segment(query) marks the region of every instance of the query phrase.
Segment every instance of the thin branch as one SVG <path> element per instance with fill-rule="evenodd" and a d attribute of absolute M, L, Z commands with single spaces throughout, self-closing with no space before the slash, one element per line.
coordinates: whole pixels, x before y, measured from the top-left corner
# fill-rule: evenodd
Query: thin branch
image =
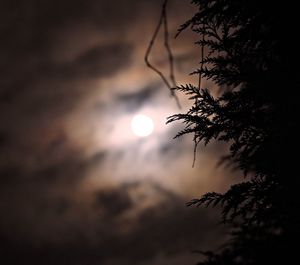
<path fill-rule="evenodd" d="M 172 83 L 172 86 L 175 87 L 177 86 L 174 74 L 174 61 L 172 52 L 170 48 L 169 41 L 169 34 L 168 29 L 167 14 L 165 8 L 163 11 L 163 15 L 164 33 L 164 45 L 167 51 L 168 55 L 170 70 L 170 74 L 169 76 Z"/>
<path fill-rule="evenodd" d="M 164 15 L 163 9 L 157 26 L 151 39 L 144 58 L 146 65 L 160 76 L 163 81 L 168 88 L 171 89 L 171 86 L 168 81 L 165 77 L 161 71 L 160 71 L 150 63 L 149 58 L 149 56 L 154 44 L 160 29 L 163 22 L 163 13 Z M 167 1 L 168 0 L 166 0 L 163 6 L 164 7 Z"/>
<path fill-rule="evenodd" d="M 162 9 L 158 24 L 150 41 L 144 58 L 146 65 L 160 76 L 162 80 L 169 89 L 171 92 L 171 96 L 173 96 L 174 97 L 179 108 L 181 108 L 178 98 L 172 88 L 176 87 L 176 83 L 174 73 L 174 62 L 172 53 L 169 44 L 169 37 L 167 19 L 167 15 L 166 8 L 168 1 L 169 0 L 165 0 L 163 3 Z M 170 75 L 169 75 L 171 83 L 169 82 L 163 73 L 152 64 L 149 60 L 149 56 L 151 52 L 158 35 L 159 31 L 163 24 L 164 28 L 164 45 L 167 51 L 168 55 L 169 62 L 170 68 Z"/>
<path fill-rule="evenodd" d="M 166 6 L 164 6 L 163 11 L 163 15 L 164 33 L 164 45 L 167 51 L 168 55 L 170 71 L 169 77 L 171 81 L 173 88 L 177 87 L 177 84 L 175 79 L 174 70 L 174 60 L 173 56 L 169 43 L 169 35 L 167 17 Z M 171 89 L 171 95 L 175 98 L 178 108 L 181 109 L 181 106 L 178 98 L 174 90 L 175 89 Z M 167 1 L 164 2 L 167 3 Z"/>
<path fill-rule="evenodd" d="M 199 141 L 195 139 L 194 142 L 193 158 L 192 168 L 194 168 L 196 160 L 197 146 L 198 148 Z"/>

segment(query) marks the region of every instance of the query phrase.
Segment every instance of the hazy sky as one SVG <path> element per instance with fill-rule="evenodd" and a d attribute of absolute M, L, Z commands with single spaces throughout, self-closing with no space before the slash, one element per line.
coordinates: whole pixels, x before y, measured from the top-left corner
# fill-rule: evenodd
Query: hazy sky
<path fill-rule="evenodd" d="M 134 0 L 125 1 L 87 0 L 30 0 L 26 1 L 0 1 L 0 31 L 1 35 L 0 64 L 0 100 L 1 104 L 0 151 L 0 254 L 7 259 L 3 264 L 12 264 L 133 265 L 194 264 L 200 257 L 191 253 L 192 250 L 214 248 L 219 241 L 222 229 L 215 225 L 219 220 L 214 212 L 201 209 L 185 208 L 185 202 L 210 190 L 223 191 L 233 179 L 223 169 L 215 166 L 224 149 L 214 144 L 205 149 L 199 147 L 195 169 L 192 168 L 193 156 L 193 144 L 191 136 L 176 140 L 171 139 L 182 126 L 177 124 L 165 125 L 166 117 L 184 110 L 189 104 L 186 98 L 180 95 L 183 110 L 179 110 L 167 89 L 156 75 L 146 67 L 143 58 L 159 16 L 162 1 Z M 195 37 L 192 33 L 183 33 L 181 37 L 171 41 L 175 56 L 176 72 L 179 83 L 196 82 L 196 78 L 187 76 L 197 66 L 199 51 L 193 44 Z M 169 13 L 170 35 L 174 36 L 179 25 L 191 16 L 193 10 L 188 1 L 170 0 Z M 137 114 L 146 114 L 154 120 L 154 133 L 144 138 L 137 137 L 130 131 L 130 120 Z M 159 40 L 150 59 L 161 69 L 167 71 L 167 56 L 162 48 L 162 44 Z"/>

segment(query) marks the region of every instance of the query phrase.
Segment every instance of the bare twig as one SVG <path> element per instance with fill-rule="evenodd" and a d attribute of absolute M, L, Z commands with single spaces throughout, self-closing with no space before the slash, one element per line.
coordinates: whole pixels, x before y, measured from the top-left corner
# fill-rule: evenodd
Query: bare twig
<path fill-rule="evenodd" d="M 196 160 L 197 146 L 198 148 L 199 141 L 198 141 L 194 139 L 194 145 L 193 156 L 193 160 L 192 167 L 194 168 Z"/>
<path fill-rule="evenodd" d="M 168 54 L 169 64 L 170 69 L 168 70 L 170 71 L 169 76 L 170 80 L 172 84 L 173 88 L 177 87 L 177 86 L 174 73 L 174 60 L 173 56 L 169 43 L 169 39 L 168 24 L 166 8 L 164 6 L 163 11 L 163 15 L 164 33 L 164 45 L 166 49 Z M 176 101 L 178 107 L 180 110 L 181 106 L 179 100 L 176 94 L 175 93 L 174 89 L 171 89 L 171 94 L 174 98 Z M 167 2 L 166 0 L 165 3 Z"/>
<path fill-rule="evenodd" d="M 172 52 L 169 43 L 169 35 L 168 30 L 167 15 L 166 8 L 168 1 L 169 0 L 165 0 L 163 3 L 162 9 L 158 24 L 151 39 L 148 47 L 146 51 L 145 57 L 144 59 L 147 66 L 159 75 L 165 84 L 169 89 L 171 93 L 171 97 L 172 95 L 176 101 L 178 107 L 181 108 L 178 98 L 175 93 L 174 89 L 172 89 L 176 87 L 176 84 L 174 72 L 174 62 Z M 169 70 L 170 72 L 169 76 L 170 80 L 171 81 L 168 81 L 164 74 L 152 64 L 149 60 L 149 56 L 151 52 L 160 29 L 163 24 L 164 28 L 164 45 L 167 51 L 170 68 Z"/>

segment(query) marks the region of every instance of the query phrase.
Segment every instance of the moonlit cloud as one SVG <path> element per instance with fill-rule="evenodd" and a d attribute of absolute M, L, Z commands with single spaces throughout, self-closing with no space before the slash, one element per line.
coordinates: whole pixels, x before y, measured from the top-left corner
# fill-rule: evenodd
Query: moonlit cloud
<path fill-rule="evenodd" d="M 1 103 L 0 146 L 2 150 L 0 157 L 0 254 L 4 256 L 8 264 L 23 264 L 25 259 L 29 264 L 76 264 L 133 265 L 194 263 L 200 258 L 190 252 L 195 249 L 215 247 L 222 240 L 223 232 L 217 225 L 216 211 L 185 208 L 185 202 L 210 190 L 222 191 L 234 179 L 224 169 L 214 167 L 226 147 L 213 144 L 207 148 L 199 147 L 196 166 L 192 169 L 193 153 L 192 138 L 172 139 L 183 126 L 178 124 L 165 125 L 166 117 L 179 112 L 176 103 L 159 78 L 144 65 L 143 57 L 160 11 L 160 2 L 143 0 L 121 1 L 41 1 L 31 0 L 24 2 L 4 1 L 0 9 L 1 33 L 4 37 L 0 51 L 1 61 L 1 84 L 0 99 Z M 187 33 L 181 39 L 171 41 L 175 52 L 176 69 L 179 84 L 195 80 L 187 75 L 197 64 L 196 55 L 200 52 L 192 46 L 195 37 Z M 137 113 L 151 117 L 155 126 L 152 134 L 141 139 L 132 133 L 129 123 Z M 178 0 L 170 2 L 170 25 L 173 36 L 178 25 L 190 16 L 192 11 L 188 4 Z M 167 60 L 159 41 L 151 58 L 167 74 Z M 184 109 L 188 108 L 187 98 L 179 96 Z"/>

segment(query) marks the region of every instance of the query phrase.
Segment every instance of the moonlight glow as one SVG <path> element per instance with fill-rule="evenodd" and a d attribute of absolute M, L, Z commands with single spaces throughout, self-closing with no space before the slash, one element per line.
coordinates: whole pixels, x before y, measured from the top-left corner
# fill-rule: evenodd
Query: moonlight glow
<path fill-rule="evenodd" d="M 134 116 L 131 122 L 131 127 L 132 131 L 135 135 L 140 137 L 144 137 L 148 136 L 153 132 L 154 126 L 152 119 L 149 117 L 148 116 L 139 114 L 139 115 Z"/>

